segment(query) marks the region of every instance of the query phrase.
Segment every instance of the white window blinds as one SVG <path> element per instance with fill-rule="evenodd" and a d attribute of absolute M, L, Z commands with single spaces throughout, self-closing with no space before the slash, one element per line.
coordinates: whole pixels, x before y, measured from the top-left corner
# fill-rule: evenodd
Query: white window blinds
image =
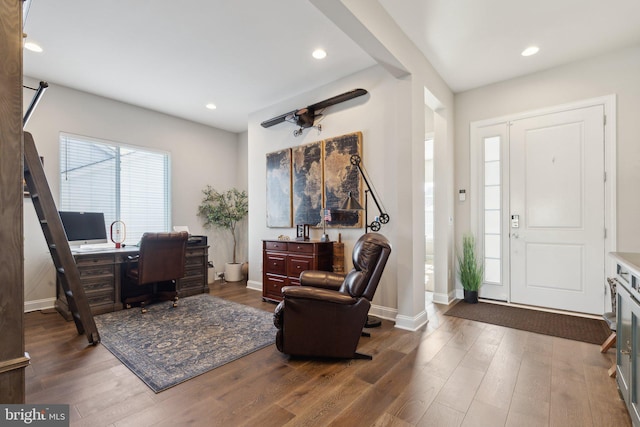
<path fill-rule="evenodd" d="M 60 134 L 60 210 L 73 211 L 104 212 L 107 232 L 112 221 L 121 220 L 126 224 L 126 244 L 136 244 L 144 232 L 168 231 L 170 224 L 169 193 L 169 154 L 121 144 L 68 134 Z"/>

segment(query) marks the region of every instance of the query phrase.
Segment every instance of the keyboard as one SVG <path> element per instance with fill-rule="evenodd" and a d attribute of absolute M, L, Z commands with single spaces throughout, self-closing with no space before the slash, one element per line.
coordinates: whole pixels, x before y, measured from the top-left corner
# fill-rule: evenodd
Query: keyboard
<path fill-rule="evenodd" d="M 99 247 L 84 247 L 74 248 L 73 247 L 72 252 L 81 253 L 85 253 L 104 252 L 112 251 L 116 248 L 115 247 L 109 246 L 110 247 L 101 246 Z"/>

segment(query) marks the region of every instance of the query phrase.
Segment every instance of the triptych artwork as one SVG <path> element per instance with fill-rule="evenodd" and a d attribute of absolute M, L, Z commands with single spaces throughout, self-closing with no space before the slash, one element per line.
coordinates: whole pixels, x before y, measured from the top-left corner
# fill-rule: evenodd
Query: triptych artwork
<path fill-rule="evenodd" d="M 361 212 L 356 211 L 345 211 L 340 209 L 350 192 L 357 200 L 362 201 L 363 192 L 361 179 L 356 166 L 351 164 L 350 159 L 353 154 L 362 155 L 362 132 L 357 132 L 266 154 L 267 208 L 267 226 L 291 228 L 295 224 L 309 224 L 313 227 L 321 227 L 324 219 L 327 227 L 352 228 L 362 228 Z"/>

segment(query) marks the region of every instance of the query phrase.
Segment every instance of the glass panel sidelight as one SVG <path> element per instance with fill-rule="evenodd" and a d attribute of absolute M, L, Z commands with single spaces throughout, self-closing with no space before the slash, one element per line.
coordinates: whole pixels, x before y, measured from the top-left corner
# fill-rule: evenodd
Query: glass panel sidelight
<path fill-rule="evenodd" d="M 483 189 L 484 195 L 484 234 L 483 238 L 484 246 L 484 282 L 501 284 L 501 220 L 502 216 L 501 207 L 502 202 L 501 183 L 501 158 L 500 154 L 501 150 L 501 141 L 499 136 L 484 138 L 484 185 Z"/>

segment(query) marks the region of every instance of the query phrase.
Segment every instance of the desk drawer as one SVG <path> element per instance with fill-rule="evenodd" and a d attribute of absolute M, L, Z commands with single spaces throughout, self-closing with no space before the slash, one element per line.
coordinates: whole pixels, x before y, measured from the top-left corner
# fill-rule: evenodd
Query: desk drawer
<path fill-rule="evenodd" d="M 114 293 L 114 289 L 113 279 L 109 277 L 92 277 L 94 278 L 86 279 L 82 280 L 82 286 L 85 292 L 85 293 L 96 292 L 107 292 Z"/>
<path fill-rule="evenodd" d="M 202 276 L 196 276 L 192 277 L 186 277 L 179 279 L 178 284 L 178 290 L 193 289 L 197 288 L 202 290 L 204 281 Z"/>
<path fill-rule="evenodd" d="M 115 301 L 115 297 L 113 291 L 107 291 L 95 292 L 86 292 L 86 296 L 88 300 L 90 305 L 94 305 L 106 303 L 111 303 L 112 305 Z"/>
<path fill-rule="evenodd" d="M 114 277 L 114 264 L 95 264 L 97 265 L 85 266 L 78 266 L 78 270 L 82 281 L 89 278 L 96 277 L 106 277 L 110 278 Z"/>
<path fill-rule="evenodd" d="M 101 265 L 113 265 L 115 262 L 115 256 L 112 254 L 87 254 L 75 257 L 76 263 L 79 269 L 84 266 Z"/>
<path fill-rule="evenodd" d="M 195 266 L 190 268 L 186 268 L 185 271 L 184 278 L 186 278 L 197 277 L 202 278 L 205 274 L 204 268 L 201 266 Z"/>
<path fill-rule="evenodd" d="M 198 256 L 187 256 L 185 259 L 185 267 L 188 268 L 191 266 L 202 266 L 205 264 L 204 260 L 204 256 L 200 255 L 196 255 Z"/>

